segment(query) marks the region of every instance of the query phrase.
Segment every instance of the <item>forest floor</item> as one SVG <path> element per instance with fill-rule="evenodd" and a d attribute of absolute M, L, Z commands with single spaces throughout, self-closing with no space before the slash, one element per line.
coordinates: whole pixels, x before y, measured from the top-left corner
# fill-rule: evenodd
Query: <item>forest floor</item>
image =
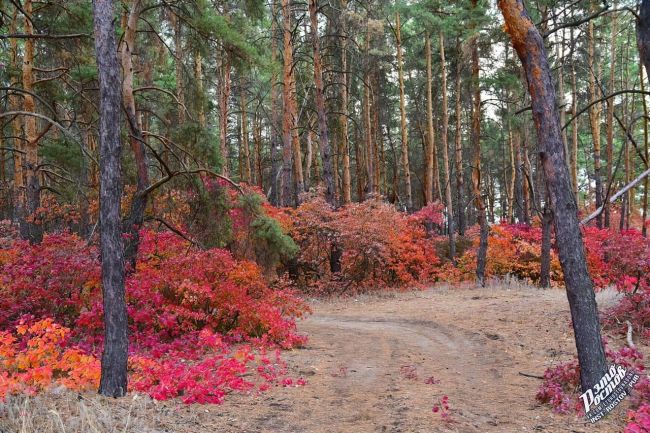
<path fill-rule="evenodd" d="M 541 379 L 520 374 L 539 376 L 549 365 L 570 359 L 575 350 L 569 323 L 569 312 L 565 292 L 560 289 L 543 290 L 517 285 L 502 284 L 486 288 L 454 288 L 440 287 L 423 291 L 369 295 L 343 300 L 312 300 L 314 314 L 300 324 L 300 329 L 310 336 L 305 348 L 283 353 L 292 377 L 305 377 L 309 383 L 303 387 L 274 388 L 258 396 L 230 395 L 222 406 L 187 406 L 174 402 L 154 402 L 145 398 L 110 401 L 91 394 L 82 398 L 45 396 L 29 403 L 26 431 L 59 432 L 58 413 L 64 419 L 68 432 L 76 430 L 65 414 L 73 414 L 95 425 L 93 432 L 123 431 L 144 432 L 202 433 L 207 432 L 395 432 L 500 432 L 619 432 L 625 424 L 626 402 L 607 418 L 593 426 L 572 415 L 557 415 L 534 400 Z M 431 409 L 443 395 L 449 396 L 450 416 L 447 422 Z M 613 304 L 616 296 L 612 290 L 597 294 L 601 310 Z M 20 424 L 3 427 L 0 420 L 0 432 L 19 431 Z M 39 420 L 38 411 L 50 418 L 49 429 Z"/>

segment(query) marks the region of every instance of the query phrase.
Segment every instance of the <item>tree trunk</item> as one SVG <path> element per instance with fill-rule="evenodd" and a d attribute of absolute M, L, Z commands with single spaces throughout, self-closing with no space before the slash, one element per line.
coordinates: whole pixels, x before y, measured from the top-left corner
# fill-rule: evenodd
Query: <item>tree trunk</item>
<path fill-rule="evenodd" d="M 229 175 L 230 168 L 229 165 L 228 126 L 229 104 L 231 89 L 231 65 L 230 54 L 224 51 L 223 54 L 224 59 L 221 68 L 221 74 L 219 98 L 220 120 L 220 146 L 221 168 L 221 174 L 225 176 Z"/>
<path fill-rule="evenodd" d="M 327 117 L 325 99 L 321 57 L 320 50 L 320 41 L 318 33 L 318 26 L 317 11 L 318 9 L 317 0 L 309 0 L 309 11 L 310 15 L 314 68 L 315 98 L 316 109 L 318 120 L 319 145 L 322 162 L 323 179 L 325 186 L 325 200 L 333 206 L 335 205 L 334 180 L 332 166 L 332 154 L 329 139 Z"/>
<path fill-rule="evenodd" d="M 305 183 L 304 187 L 304 191 L 307 192 L 310 190 L 312 179 L 312 170 L 314 158 L 313 151 L 312 128 L 312 124 L 311 120 L 308 120 L 308 127 L 306 131 L 304 131 L 306 150 L 305 158 L 304 177 Z M 318 178 L 317 181 L 318 184 Z"/>
<path fill-rule="evenodd" d="M 589 115 L 591 131 L 593 142 L 594 173 L 596 209 L 603 205 L 601 172 L 601 145 L 600 141 L 601 135 L 600 127 L 601 119 L 601 104 L 596 102 L 599 97 L 596 85 L 596 70 L 595 47 L 594 24 L 590 19 L 588 27 L 588 67 L 590 104 L 592 104 L 589 110 Z M 602 215 L 597 216 L 597 224 L 598 228 L 602 228 Z"/>
<path fill-rule="evenodd" d="M 540 287 L 545 288 L 549 288 L 551 284 L 550 272 L 551 262 L 551 225 L 553 221 L 553 215 L 551 210 L 548 205 L 548 197 L 547 199 L 547 203 L 544 208 L 541 220 L 542 224 L 542 236 L 540 264 Z"/>
<path fill-rule="evenodd" d="M 646 97 L 646 95 L 641 95 L 644 117 L 643 121 L 644 141 L 645 170 L 649 168 L 648 162 L 649 152 L 648 145 L 649 147 L 649 142 L 648 117 L 648 107 Z M 648 178 L 644 177 L 642 204 L 642 233 L 643 237 L 647 237 L 647 230 L 646 223 L 648 207 Z M 640 77 L 640 87 L 641 91 L 645 91 L 645 78 L 644 69 L 642 65 L 639 69 Z M 609 206 L 609 202 L 604 204 Z"/>
<path fill-rule="evenodd" d="M 514 223 L 515 197 L 516 175 L 517 171 L 516 170 L 514 143 L 513 133 L 511 124 L 509 124 L 508 138 L 509 150 L 510 174 L 509 182 L 508 187 L 508 209 L 507 218 L 510 223 Z"/>
<path fill-rule="evenodd" d="M 283 128 L 283 137 L 284 147 L 289 148 L 291 152 L 289 160 L 285 157 L 284 164 L 284 180 L 285 184 L 283 192 L 284 198 L 284 205 L 289 204 L 291 193 L 290 186 L 287 185 L 289 176 L 293 178 L 293 205 L 299 206 L 299 195 L 304 189 L 304 184 L 302 168 L 302 160 L 300 143 L 297 125 L 297 111 L 295 75 L 293 66 L 293 42 L 292 38 L 293 24 L 292 0 L 282 0 L 284 57 L 284 91 L 283 95 L 284 105 Z M 291 167 L 290 160 L 293 160 L 293 169 L 291 172 Z M 287 162 L 289 163 L 287 171 Z"/>
<path fill-rule="evenodd" d="M 242 85 L 240 89 L 241 121 L 241 133 L 242 137 L 241 144 L 242 160 L 243 168 L 241 177 L 243 182 L 251 184 L 251 169 L 250 150 L 248 126 L 247 103 L 244 87 Z"/>
<path fill-rule="evenodd" d="M 178 100 L 178 126 L 183 126 L 186 120 L 185 105 L 185 86 L 183 78 L 183 68 L 182 55 L 184 51 L 182 44 L 182 26 L 181 20 L 174 14 L 172 15 L 174 30 L 174 43 L 175 53 L 174 51 L 175 62 L 176 97 Z"/>
<path fill-rule="evenodd" d="M 489 229 L 486 214 L 485 205 L 482 194 L 481 169 L 481 95 L 479 73 L 480 75 L 478 41 L 478 33 L 472 37 L 471 45 L 472 57 L 471 86 L 472 88 L 472 125 L 471 136 L 473 151 L 472 181 L 474 200 L 477 213 L 477 218 L 480 229 L 480 237 L 479 246 L 477 254 L 477 264 L 476 273 L 477 283 L 481 286 L 485 286 L 485 270 L 487 254 Z M 472 0 L 472 9 L 478 8 L 478 0 Z"/>
<path fill-rule="evenodd" d="M 116 53 L 113 7 L 113 0 L 93 0 L 94 20 L 94 32 L 100 94 L 100 204 L 102 283 L 104 312 L 105 340 L 101 363 L 100 394 L 111 397 L 119 397 L 126 394 L 127 386 L 128 330 L 124 280 L 124 264 L 122 238 L 120 223 L 120 203 L 122 191 L 120 155 L 121 151 L 120 130 L 116 125 L 120 125 L 120 73 Z"/>
<path fill-rule="evenodd" d="M 460 236 L 464 235 L 466 227 L 465 211 L 464 206 L 464 187 L 463 164 L 462 141 L 462 112 L 461 108 L 462 96 L 461 78 L 462 66 L 462 49 L 459 41 L 457 44 L 457 60 L 455 80 L 455 124 L 456 128 L 455 141 L 455 154 L 456 176 L 456 186 L 458 222 L 458 232 Z"/>
<path fill-rule="evenodd" d="M 613 178 L 613 157 L 614 135 L 614 102 L 613 98 L 607 98 L 607 110 L 606 137 L 607 141 L 606 146 L 607 170 L 606 176 L 607 182 L 607 190 L 611 189 Z M 618 29 L 617 22 L 617 14 L 612 14 L 611 30 L 610 63 L 610 68 L 609 93 L 611 94 L 615 91 L 616 76 L 615 78 L 616 66 L 616 38 Z M 604 226 L 610 228 L 610 207 L 607 198 L 605 196 L 603 205 L 605 206 L 604 211 Z M 641 68 L 641 86 L 643 90 L 643 73 Z M 645 102 L 645 97 L 642 98 Z"/>
<path fill-rule="evenodd" d="M 572 26 L 570 33 L 572 48 L 571 71 L 572 97 L 572 118 L 574 119 L 572 129 L 571 157 L 570 161 L 572 184 L 572 188 L 577 206 L 579 206 L 578 173 L 578 150 L 579 138 L 578 134 L 579 130 L 579 125 L 577 116 L 578 110 L 578 96 L 576 75 L 575 62 L 575 46 L 576 42 L 574 38 L 574 32 Z"/>
<path fill-rule="evenodd" d="M 20 230 L 22 238 L 36 244 L 42 242 L 43 232 L 41 224 L 34 221 L 35 213 L 40 208 L 40 191 L 41 187 L 39 176 L 38 146 L 39 134 L 37 128 L 37 119 L 33 116 L 25 116 L 24 126 L 25 138 L 25 164 L 26 174 L 25 178 L 26 198 L 25 218 L 20 221 Z M 33 69 L 34 57 L 34 38 L 26 38 L 24 45 L 22 72 L 23 86 L 23 111 L 31 113 L 36 113 L 34 97 L 32 96 L 34 79 Z M 33 0 L 26 0 L 23 5 L 23 9 L 26 14 L 24 28 L 25 35 L 34 35 L 32 19 Z"/>
<path fill-rule="evenodd" d="M 13 137 L 13 171 L 14 177 L 12 198 L 14 211 L 13 212 L 13 218 L 18 221 L 21 228 L 26 227 L 24 222 L 25 218 L 26 204 L 25 179 L 23 159 L 24 159 L 24 145 L 22 139 L 21 122 L 19 118 L 15 117 L 11 122 Z M 10 64 L 14 70 L 18 70 L 18 46 L 17 39 L 13 38 L 10 41 Z M 18 111 L 21 109 L 16 92 L 10 92 L 8 98 L 8 103 L 11 111 Z M 17 9 L 15 7 L 9 29 L 10 33 L 17 33 Z M 10 76 L 10 87 L 19 88 L 19 81 L 16 75 Z M 21 236 L 25 239 L 28 234 L 26 229 L 24 234 L 21 229 Z"/>
<path fill-rule="evenodd" d="M 279 93 L 277 68 L 273 67 L 271 77 L 271 104 L 270 147 L 271 169 L 270 200 L 272 204 L 277 205 L 281 204 L 281 196 L 278 179 L 281 173 L 276 154 L 281 145 L 281 138 L 278 132 L 280 129 L 280 120 L 279 116 L 282 110 L 279 104 L 281 98 Z M 272 0 L 271 9 L 271 63 L 275 66 L 277 58 L 277 38 L 278 34 L 277 29 L 277 4 L 276 0 Z"/>
<path fill-rule="evenodd" d="M 263 181 L 262 162 L 261 147 L 262 149 L 262 121 L 258 111 L 255 115 L 253 136 L 254 134 L 254 165 L 255 181 L 258 186 L 262 191 L 264 187 Z"/>
<path fill-rule="evenodd" d="M 130 134 L 130 145 L 135 158 L 137 178 L 137 189 L 132 200 L 129 214 L 124 223 L 124 231 L 127 236 L 124 253 L 124 258 L 126 262 L 131 264 L 134 270 L 139 243 L 139 232 L 144 220 L 144 214 L 147 203 L 147 196 L 145 192 L 149 186 L 149 181 L 146 155 L 143 136 L 137 115 L 133 90 L 134 86 L 133 51 L 134 51 L 138 20 L 142 9 L 142 0 L 134 0 L 127 18 L 119 54 L 123 73 L 122 86 L 122 100 Z"/>
<path fill-rule="evenodd" d="M 425 181 L 425 194 L 426 204 L 430 203 L 437 200 L 441 200 L 442 197 L 435 139 L 433 115 L 432 68 L 432 58 L 431 41 L 428 31 L 425 36 L 425 54 L 427 61 L 427 136 Z"/>
<path fill-rule="evenodd" d="M 351 189 L 350 154 L 349 143 L 348 112 L 349 87 L 348 82 L 347 23 L 345 16 L 347 8 L 347 0 L 341 0 L 340 3 L 341 14 L 340 19 L 341 32 L 340 39 L 341 61 L 340 84 L 340 113 L 338 117 L 340 126 L 341 141 L 339 150 L 342 166 L 342 200 L 343 204 L 348 204 L 352 202 Z"/>
<path fill-rule="evenodd" d="M 599 381 L 606 371 L 607 367 L 601 336 L 596 302 L 592 282 L 587 269 L 584 247 L 578 219 L 575 198 L 571 192 L 570 174 L 567 169 L 561 135 L 561 127 L 555 99 L 555 91 L 551 76 L 543 40 L 524 7 L 522 0 L 499 0 L 498 4 L 503 14 L 507 31 L 525 69 L 537 133 L 539 153 L 544 172 L 553 217 L 560 260 L 563 271 L 571 313 L 581 373 L 582 390 L 586 391 Z"/>
<path fill-rule="evenodd" d="M 203 74 L 202 57 L 201 52 L 197 49 L 194 56 L 194 78 L 196 83 L 197 89 L 197 99 L 198 123 L 201 128 L 207 128 L 207 122 L 205 110 L 204 91 L 203 78 Z"/>
<path fill-rule="evenodd" d="M 439 33 L 440 45 L 441 79 L 442 105 L 442 119 L 441 144 L 443 155 L 443 161 L 445 188 L 445 198 L 447 210 L 447 216 L 449 244 L 449 258 L 455 265 L 455 258 L 456 254 L 453 201 L 451 186 L 451 177 L 449 157 L 448 142 L 449 117 L 448 108 L 447 83 L 447 72 L 445 54 L 445 41 L 442 29 Z"/>
<path fill-rule="evenodd" d="M 400 105 L 401 133 L 402 167 L 404 174 L 404 178 L 407 210 L 411 211 L 413 207 L 411 180 L 409 158 L 408 135 L 405 100 L 404 80 L 403 73 L 403 65 L 401 39 L 401 26 L 399 12 L 396 15 L 396 25 L 395 27 L 396 37 L 397 62 L 399 85 Z"/>
<path fill-rule="evenodd" d="M 639 12 L 639 17 L 636 30 L 637 34 L 637 43 L 640 56 L 641 62 L 644 67 L 646 72 L 646 76 L 650 77 L 650 0 L 642 0 Z M 646 177 L 644 181 L 643 210 L 643 233 L 645 237 L 647 233 L 646 223 L 648 202 L 648 178 Z M 644 150 L 646 161 L 648 161 L 648 133 L 647 118 L 648 112 L 646 98 L 644 94 L 643 99 L 644 113 L 646 117 L 644 120 Z M 643 86 L 643 74 L 641 81 Z M 649 167 L 646 164 L 646 169 Z"/>

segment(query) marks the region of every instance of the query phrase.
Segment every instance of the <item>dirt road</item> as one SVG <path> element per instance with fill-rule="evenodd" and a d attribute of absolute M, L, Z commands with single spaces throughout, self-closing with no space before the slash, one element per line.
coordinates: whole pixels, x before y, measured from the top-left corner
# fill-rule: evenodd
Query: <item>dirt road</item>
<path fill-rule="evenodd" d="M 306 348 L 283 353 L 291 377 L 303 377 L 309 382 L 305 387 L 274 388 L 259 396 L 231 395 L 222 406 L 183 405 L 178 402 L 153 402 L 146 398 L 109 400 L 93 395 L 78 401 L 76 397 L 55 400 L 56 406 L 40 403 L 41 410 L 51 420 L 50 428 L 16 426 L 25 432 L 58 433 L 64 430 L 57 424 L 57 413 L 79 413 L 78 418 L 69 422 L 64 431 L 183 433 L 225 432 L 230 433 L 366 433 L 459 432 L 463 433 L 562 432 L 620 432 L 624 423 L 625 407 L 619 407 L 614 414 L 596 425 L 589 425 L 572 415 L 560 416 L 535 401 L 534 397 L 541 380 L 520 374 L 539 375 L 550 365 L 570 358 L 575 351 L 569 325 L 568 304 L 563 290 L 501 286 L 486 288 L 437 288 L 425 291 L 377 295 L 337 301 L 312 301 L 314 314 L 299 326 L 310 337 Z M 445 394 L 449 399 L 450 413 L 447 420 L 431 410 Z M 614 293 L 598 294 L 600 308 L 614 303 Z M 19 409 L 30 412 L 26 406 Z"/>
<path fill-rule="evenodd" d="M 295 373 L 308 379 L 308 386 L 298 389 L 278 389 L 256 400 L 237 397 L 224 405 L 218 424 L 222 431 L 243 432 L 518 432 L 530 431 L 551 432 L 619 432 L 622 428 L 625 410 L 620 408 L 608 419 L 594 426 L 586 424 L 574 416 L 556 416 L 546 407 L 539 406 L 533 398 L 541 380 L 519 374 L 541 375 L 547 366 L 570 357 L 574 350 L 572 335 L 569 331 L 569 311 L 564 291 L 495 287 L 483 289 L 438 289 L 331 302 L 314 302 L 314 314 L 300 326 L 311 337 L 307 347 L 284 355 Z M 446 422 L 431 409 L 443 395 L 449 396 L 450 422 Z M 599 294 L 601 308 L 612 302 L 612 293 Z"/>

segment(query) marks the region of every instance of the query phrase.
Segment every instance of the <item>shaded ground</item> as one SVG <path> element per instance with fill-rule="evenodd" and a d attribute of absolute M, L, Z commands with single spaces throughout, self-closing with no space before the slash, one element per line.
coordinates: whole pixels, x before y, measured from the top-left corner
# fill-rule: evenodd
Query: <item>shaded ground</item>
<path fill-rule="evenodd" d="M 427 291 L 362 297 L 343 301 L 313 301 L 314 314 L 299 327 L 311 337 L 306 348 L 283 354 L 293 377 L 303 376 L 309 385 L 299 388 L 277 388 L 257 397 L 234 394 L 221 406 L 184 406 L 173 403 L 154 403 L 141 398 L 135 402 L 102 402 L 95 395 L 82 404 L 98 424 L 122 431 L 129 412 L 129 431 L 178 432 L 414 432 L 619 432 L 624 424 L 625 407 L 620 407 L 607 419 L 595 425 L 586 424 L 574 416 L 558 416 L 535 402 L 534 396 L 541 380 L 519 374 L 540 375 L 550 364 L 570 358 L 575 349 L 568 324 L 569 312 L 564 291 L 504 286 L 479 289 L 436 288 Z M 444 422 L 440 415 L 432 412 L 432 406 L 444 395 L 448 395 L 451 408 L 451 422 Z M 603 308 L 613 302 L 613 293 L 599 294 L 599 306 Z M 69 410 L 80 412 L 77 402 L 68 401 Z M 51 431 L 57 431 L 54 416 Z"/>

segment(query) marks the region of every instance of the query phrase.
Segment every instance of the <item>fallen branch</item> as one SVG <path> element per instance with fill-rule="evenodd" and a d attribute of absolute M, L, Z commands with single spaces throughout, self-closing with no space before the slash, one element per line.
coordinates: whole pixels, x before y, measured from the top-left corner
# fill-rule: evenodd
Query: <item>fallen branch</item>
<path fill-rule="evenodd" d="M 635 179 L 620 190 L 610 198 L 608 202 L 612 204 L 620 197 L 631 189 L 635 186 L 642 180 L 646 177 L 650 175 L 650 169 L 647 169 Z M 585 218 L 580 222 L 581 225 L 585 225 L 603 212 L 605 206 L 601 206 L 591 214 Z"/>

